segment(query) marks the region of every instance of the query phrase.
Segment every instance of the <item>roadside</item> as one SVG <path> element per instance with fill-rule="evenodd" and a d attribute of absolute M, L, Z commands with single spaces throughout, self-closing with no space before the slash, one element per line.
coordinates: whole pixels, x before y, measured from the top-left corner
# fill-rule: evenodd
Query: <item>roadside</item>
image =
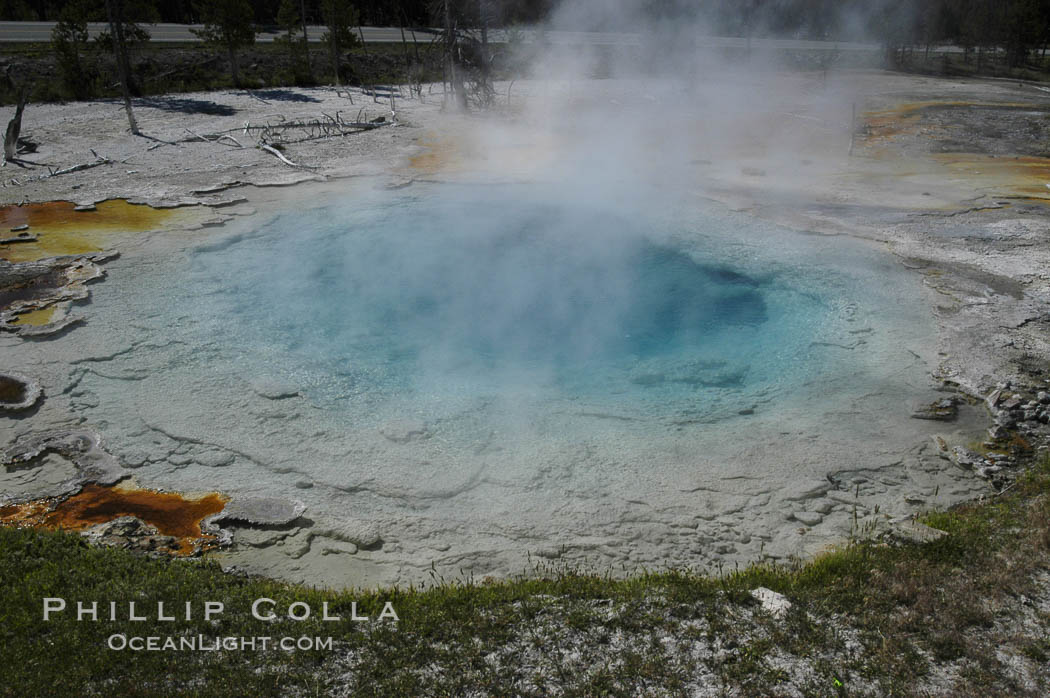
<path fill-rule="evenodd" d="M 0 44 L 0 70 L 8 79 L 0 79 L 0 104 L 14 104 L 20 84 L 28 84 L 30 102 L 36 104 L 81 99 L 118 97 L 120 93 L 116 68 L 112 54 L 91 44 L 83 50 L 80 59 L 83 73 L 74 78 L 65 79 L 55 52 L 49 43 L 14 44 Z M 233 86 L 227 52 L 200 43 L 174 42 L 137 47 L 131 54 L 133 77 L 139 94 L 143 97 L 229 88 Z M 368 86 L 388 83 L 405 85 L 441 80 L 441 52 L 429 35 L 419 34 L 414 42 L 357 45 L 343 54 L 340 63 L 344 82 L 351 85 Z M 311 70 L 307 73 L 299 56 L 293 57 L 286 46 L 272 43 L 260 43 L 240 50 L 239 61 L 243 86 L 254 89 L 282 87 L 333 85 L 331 55 L 322 44 L 311 44 L 309 54 Z"/>

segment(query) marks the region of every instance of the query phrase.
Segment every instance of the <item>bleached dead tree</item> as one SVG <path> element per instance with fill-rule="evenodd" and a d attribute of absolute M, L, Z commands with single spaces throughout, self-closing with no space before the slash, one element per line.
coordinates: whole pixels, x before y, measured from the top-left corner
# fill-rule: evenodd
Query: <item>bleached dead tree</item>
<path fill-rule="evenodd" d="M 318 168 L 293 161 L 281 152 L 285 146 L 323 139 L 339 138 L 395 124 L 397 123 L 382 116 L 369 120 L 362 120 L 363 107 L 353 120 L 345 119 L 338 110 L 332 115 L 322 113 L 319 118 L 287 120 L 281 115 L 278 120 L 257 124 L 246 122 L 239 128 L 213 133 L 200 133 L 187 129 L 188 137 L 172 142 L 159 143 L 150 149 L 167 145 L 178 145 L 182 143 L 201 142 L 237 148 L 244 148 L 244 144 L 229 134 L 239 131 L 254 140 L 257 148 L 272 155 L 285 164 L 295 168 L 314 169 Z"/>
<path fill-rule="evenodd" d="M 282 117 L 279 121 L 262 124 L 245 123 L 241 130 L 246 134 L 253 135 L 259 143 L 281 146 L 315 140 L 347 136 L 393 124 L 383 116 L 369 121 L 361 121 L 362 109 L 354 120 L 344 119 L 338 110 L 334 115 L 323 114 L 319 119 L 285 121 Z"/>
<path fill-rule="evenodd" d="M 8 123 L 5 135 L 4 144 L 4 163 L 16 159 L 23 112 L 28 100 L 28 89 L 24 85 L 19 92 L 15 115 Z"/>
<path fill-rule="evenodd" d="M 445 52 L 445 59 L 446 69 L 454 100 L 459 110 L 466 111 L 468 107 L 462 75 L 458 69 L 456 58 L 457 44 L 456 27 L 452 19 L 450 0 L 443 0 Z"/>
<path fill-rule="evenodd" d="M 105 4 L 120 81 L 124 105 L 132 135 L 141 135 L 139 128 L 132 109 L 130 88 L 129 61 L 127 55 L 127 41 L 125 35 L 124 6 L 124 0 L 105 0 Z"/>

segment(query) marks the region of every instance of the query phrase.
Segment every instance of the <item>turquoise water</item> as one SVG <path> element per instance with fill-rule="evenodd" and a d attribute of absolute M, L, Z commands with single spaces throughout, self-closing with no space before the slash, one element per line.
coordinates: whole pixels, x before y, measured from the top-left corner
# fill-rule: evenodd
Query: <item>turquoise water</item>
<path fill-rule="evenodd" d="M 805 270 L 761 255 L 761 247 L 729 237 L 726 219 L 692 219 L 687 229 L 664 220 L 552 201 L 551 193 L 519 187 L 485 187 L 479 192 L 456 188 L 380 196 L 280 215 L 251 233 L 198 250 L 192 258 L 192 287 L 217 328 L 254 364 L 260 354 L 281 355 L 285 370 L 316 373 L 311 396 L 318 401 L 356 395 L 470 389 L 492 392 L 525 384 L 571 395 L 612 397 L 626 405 L 634 394 L 675 391 L 692 400 L 697 390 L 766 388 L 804 379 L 822 362 L 811 342 L 832 319 L 844 288 L 824 273 L 819 281 L 805 278 Z"/>
<path fill-rule="evenodd" d="M 408 583 L 427 579 L 432 560 L 444 571 L 513 574 L 528 566 L 527 550 L 566 544 L 568 559 L 618 565 L 691 565 L 723 555 L 787 554 L 814 537 L 798 533 L 796 489 L 848 468 L 885 483 L 885 511 L 904 512 L 906 490 L 936 496 L 940 481 L 907 484 L 908 474 L 930 470 L 914 458 L 929 441 L 929 424 L 908 417 L 908 404 L 929 389 L 929 370 L 936 358 L 935 330 L 919 280 L 882 249 L 852 239 L 800 234 L 697 200 L 590 203 L 556 187 L 426 184 L 389 192 L 364 180 L 293 192 L 263 210 L 189 240 L 172 235 L 107 264 L 107 281 L 92 288 L 90 321 L 56 340 L 75 358 L 63 398 L 83 425 L 106 434 L 107 446 L 147 487 L 297 499 L 308 507 L 302 533 L 245 543 L 236 560 L 284 577 L 334 584 Z M 373 527 L 384 542 L 380 548 L 340 554 L 329 544 Z M 826 531 L 849 533 L 851 508 L 827 500 Z"/>

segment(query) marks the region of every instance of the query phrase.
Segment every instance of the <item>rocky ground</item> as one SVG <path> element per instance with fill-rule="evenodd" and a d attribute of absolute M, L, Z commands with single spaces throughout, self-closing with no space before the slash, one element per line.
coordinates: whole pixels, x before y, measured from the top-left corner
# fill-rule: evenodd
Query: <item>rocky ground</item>
<path fill-rule="evenodd" d="M 392 111 L 390 93 L 371 95 L 356 89 L 338 91 L 333 88 L 277 88 L 268 90 L 181 94 L 136 100 L 136 116 L 143 136 L 131 136 L 121 103 L 115 100 L 72 104 L 30 105 L 24 118 L 22 136 L 35 144 L 34 151 L 7 165 L 3 173 L 4 199 L 7 203 L 60 200 L 90 203 L 116 197 L 158 205 L 201 204 L 229 204 L 233 196 L 227 192 L 249 186 L 284 186 L 300 182 L 386 172 L 414 151 L 441 110 L 440 86 L 432 97 L 428 86 L 422 100 L 402 100 L 395 90 Z M 398 125 L 365 133 L 365 137 L 349 136 L 300 142 L 288 154 L 295 166 L 287 165 L 270 153 L 256 147 L 259 133 L 244 134 L 245 126 L 263 126 L 284 121 L 317 122 L 328 117 L 364 122 L 382 117 Z M 91 169 L 55 176 L 50 173 L 97 162 L 103 163 Z M 303 139 L 321 133 L 307 128 L 290 136 Z"/>
<path fill-rule="evenodd" d="M 942 462 L 990 482 L 989 492 L 1010 488 L 1019 470 L 1046 449 L 1050 432 L 1050 250 L 1050 160 L 1045 160 L 1050 109 L 1043 86 L 1001 81 L 959 81 L 860 71 L 831 78 L 807 74 L 761 75 L 724 92 L 727 107 L 682 113 L 670 109 L 669 92 L 621 83 L 500 85 L 507 97 L 493 114 L 460 116 L 443 111 L 439 88 L 415 97 L 317 88 L 189 94 L 140 100 L 135 104 L 144 136 L 130 136 L 117 102 L 30 106 L 22 129 L 36 150 L 4 168 L 2 198 L 9 204 L 65 199 L 85 206 L 116 197 L 163 206 L 211 206 L 205 225 L 267 204 L 274 186 L 366 175 L 382 175 L 389 186 L 404 186 L 418 179 L 466 180 L 527 178 L 593 123 L 597 105 L 626 103 L 652 120 L 670 114 L 660 129 L 638 130 L 640 142 L 682 151 L 668 169 L 695 184 L 697 195 L 790 227 L 824 235 L 852 235 L 884 247 L 934 291 L 940 359 L 935 373 L 946 395 L 914 409 L 914 418 L 951 423 L 961 408 L 989 412 L 987 435 L 971 443 L 933 442 Z M 29 268 L 5 264 L 0 269 L 7 286 L 25 288 L 27 274 L 42 292 L 5 299 L 5 304 L 44 300 L 67 303 L 82 299 L 83 272 L 106 260 L 73 255 Z M 794 689 L 821 692 L 812 659 L 777 655 L 768 667 L 799 675 Z M 1035 602 L 1003 601 L 1019 614 L 1035 608 L 1024 637 L 1044 638 L 1045 577 L 1034 576 Z M 580 666 L 610 661 L 621 639 L 590 640 L 567 638 L 568 646 L 579 646 Z M 260 126 L 305 122 L 292 142 L 273 150 L 259 148 Z M 1018 660 L 1012 686 L 1037 694 L 1042 664 Z M 96 534 L 110 542 L 139 535 L 157 536 L 155 529 L 121 525 Z M 548 125 L 563 118 L 565 128 L 544 129 L 527 145 L 506 135 L 522 126 Z M 523 645 L 513 659 L 544 675 L 544 658 Z M 940 693 L 964 670 L 956 665 L 925 688 Z M 857 650 L 846 629 L 839 631 L 833 658 Z M 694 663 L 723 650 L 706 645 L 682 648 Z M 692 692 L 703 696 L 726 690 L 725 684 L 704 685 L 700 669 Z M 326 128 L 343 129 L 343 121 L 370 127 L 346 127 L 347 134 L 313 139 Z M 24 402 L 31 393 L 31 378 L 11 393 Z M 768 87 L 768 98 L 755 102 L 749 90 Z M 49 329 L 62 332 L 67 315 L 59 315 Z M 288 509 L 288 503 L 254 503 L 264 509 Z M 9 327 L 17 337 L 38 331 Z M 99 446 L 98 435 L 86 435 L 83 442 Z"/>
<path fill-rule="evenodd" d="M 953 395 L 943 409 L 917 409 L 915 417 L 950 422 L 962 406 L 984 401 L 996 422 L 980 445 L 937 442 L 944 457 L 1002 485 L 1012 465 L 1038 449 L 1046 421 L 1047 339 L 1050 254 L 1044 205 L 1050 185 L 1050 162 L 1042 160 L 1049 114 L 1044 87 L 1000 81 L 958 81 L 858 71 L 831 78 L 803 73 L 748 75 L 748 85 L 706 85 L 687 110 L 669 102 L 674 143 L 684 145 L 680 160 L 661 163 L 677 177 L 690 177 L 701 195 L 790 227 L 828 235 L 848 234 L 883 243 L 936 293 L 942 352 L 937 377 Z M 429 86 L 421 93 L 296 88 L 178 95 L 137 100 L 136 109 L 143 136 L 129 135 L 120 104 L 113 102 L 30 106 L 22 131 L 35 150 L 3 169 L 3 196 L 10 204 L 64 199 L 88 207 L 108 198 L 122 198 L 163 207 L 205 205 L 214 213 L 194 218 L 192 226 L 209 225 L 269 203 L 268 187 L 365 175 L 384 176 L 393 187 L 421 179 L 512 180 L 537 176 L 563 150 L 585 142 L 606 108 L 623 108 L 627 124 L 660 112 L 660 101 L 679 100 L 673 89 L 601 80 L 593 83 L 533 83 L 497 86 L 507 94 L 490 113 L 461 117 L 444 111 L 439 88 Z M 86 296 L 85 280 L 101 273 L 92 258 L 74 257 L 4 272 L 22 288 L 38 288 L 11 297 L 6 313 L 9 332 L 28 337 L 63 330 L 76 320 L 70 304 Z M 18 315 L 47 305 L 59 309 L 44 326 L 13 323 Z M 639 139 L 666 157 L 669 137 L 663 131 L 642 133 Z M 560 109 L 573 116 L 564 128 L 550 129 L 550 116 Z M 757 102 L 748 89 L 778 85 Z M 704 100 L 714 94 L 726 103 L 716 111 Z M 281 131 L 266 128 L 290 123 L 305 125 Z"/>

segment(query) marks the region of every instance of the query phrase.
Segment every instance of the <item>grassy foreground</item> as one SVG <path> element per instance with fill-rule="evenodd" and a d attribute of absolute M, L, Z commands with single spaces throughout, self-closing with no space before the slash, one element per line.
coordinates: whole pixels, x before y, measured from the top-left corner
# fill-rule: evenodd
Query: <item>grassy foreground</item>
<path fill-rule="evenodd" d="M 1050 460 L 1045 458 L 1002 496 L 926 516 L 925 522 L 949 533 L 944 539 L 922 545 L 858 541 L 804 564 L 782 567 L 756 566 L 716 578 L 671 570 L 618 580 L 567 570 L 538 569 L 530 578 L 483 584 L 445 584 L 432 588 L 360 593 L 324 591 L 223 574 L 215 563 L 144 559 L 121 551 L 89 547 L 73 534 L 0 528 L 0 694 L 16 696 L 317 695 L 738 695 L 1045 694 L 1050 679 Z M 120 632 L 130 637 L 253 637 L 332 638 L 332 648 L 303 650 L 141 651 L 109 649 L 108 638 Z M 312 607 L 311 619 L 264 622 L 251 617 L 251 603 L 261 597 L 271 598 L 282 617 L 291 602 L 304 602 Z M 760 585 L 787 595 L 793 605 L 782 619 L 764 613 L 748 592 Z M 99 622 L 75 620 L 75 601 L 99 601 Z M 64 597 L 70 608 L 42 621 L 43 598 Z M 204 601 L 223 601 L 226 610 L 213 621 L 202 620 Z M 401 620 L 376 619 L 388 600 Z M 151 620 L 127 620 L 129 600 Z M 155 620 L 157 600 L 178 620 Z M 339 622 L 319 618 L 325 601 Z M 118 621 L 108 621 L 109 601 L 117 601 Z M 352 604 L 371 621 L 351 621 Z M 192 601 L 192 620 L 184 620 L 186 601 Z"/>

